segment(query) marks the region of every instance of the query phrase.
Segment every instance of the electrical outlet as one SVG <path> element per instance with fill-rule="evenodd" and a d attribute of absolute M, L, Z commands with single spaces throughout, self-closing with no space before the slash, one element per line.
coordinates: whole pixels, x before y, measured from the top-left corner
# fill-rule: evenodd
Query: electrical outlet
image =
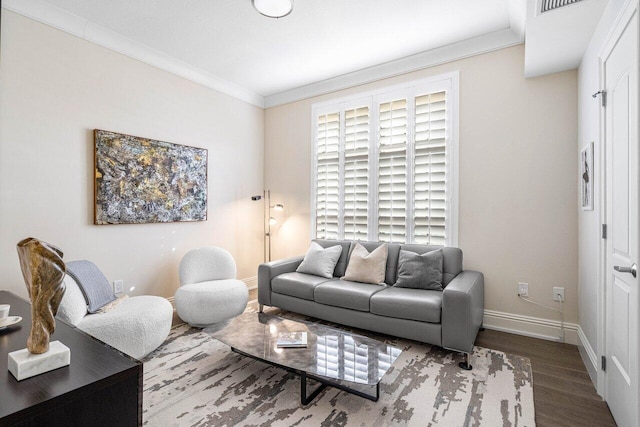
<path fill-rule="evenodd" d="M 113 283 L 114 294 L 115 293 L 122 293 L 123 291 L 123 287 L 124 285 L 123 280 L 115 280 Z"/>
<path fill-rule="evenodd" d="M 520 296 L 527 297 L 528 295 L 528 283 L 520 282 L 518 284 L 518 293 Z"/>
<path fill-rule="evenodd" d="M 553 300 L 555 301 L 559 301 L 564 302 L 565 300 L 565 288 L 563 287 L 553 287 Z"/>

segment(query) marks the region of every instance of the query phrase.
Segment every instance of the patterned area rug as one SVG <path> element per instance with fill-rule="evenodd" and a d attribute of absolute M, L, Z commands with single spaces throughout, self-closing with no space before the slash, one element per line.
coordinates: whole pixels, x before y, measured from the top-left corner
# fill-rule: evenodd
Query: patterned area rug
<path fill-rule="evenodd" d="M 167 341 L 144 360 L 144 424 L 150 426 L 434 426 L 535 426 L 531 367 L 529 359 L 476 346 L 472 359 L 473 371 L 464 371 L 457 366 L 462 356 L 433 346 L 358 330 L 360 334 L 370 336 L 400 347 L 404 350 L 380 384 L 380 401 L 374 402 L 328 387 L 306 408 L 300 404 L 299 378 L 279 368 L 232 353 L 228 347 L 199 330 L 184 324 L 173 328 Z M 293 313 L 269 311 L 284 317 L 309 319 Z M 254 302 L 247 310 L 255 311 Z"/>

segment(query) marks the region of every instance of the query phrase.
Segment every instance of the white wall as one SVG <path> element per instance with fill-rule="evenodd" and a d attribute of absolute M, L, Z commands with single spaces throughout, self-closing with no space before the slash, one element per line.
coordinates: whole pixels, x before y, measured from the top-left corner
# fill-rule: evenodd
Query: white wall
<path fill-rule="evenodd" d="M 274 202 L 283 202 L 287 209 L 278 217 L 280 224 L 274 230 L 274 259 L 303 254 L 308 246 L 310 234 L 311 105 L 316 102 L 460 69 L 460 149 L 459 246 L 464 250 L 464 268 L 480 270 L 486 275 L 486 309 L 557 320 L 557 314 L 523 302 L 517 296 L 517 281 L 529 282 L 530 298 L 552 306 L 552 286 L 566 287 L 565 321 L 577 321 L 577 139 L 577 72 L 573 70 L 533 79 L 523 77 L 524 47 L 520 45 L 326 95 L 267 109 L 265 117 L 265 183 L 274 193 Z"/>
<path fill-rule="evenodd" d="M 110 280 L 124 279 L 126 288 L 137 286 L 133 294 L 173 295 L 178 285 L 177 267 L 181 257 L 190 249 L 205 245 L 216 245 L 228 249 L 237 260 L 239 278 L 255 277 L 258 263 L 262 262 L 262 205 L 250 202 L 250 195 L 261 193 L 263 186 L 264 111 L 258 108 L 3 9 L 0 69 L 0 260 L 1 287 L 26 297 L 26 290 L 21 276 L 15 245 L 22 238 L 33 236 L 59 246 L 65 253 L 64 260 L 90 259 L 100 266 Z M 97 128 L 209 149 L 208 221 L 192 223 L 93 226 L 93 128 Z"/>
<path fill-rule="evenodd" d="M 581 345 L 590 349 L 582 352 L 585 363 L 592 377 L 595 378 L 598 360 L 603 351 L 598 342 L 598 306 L 602 295 L 598 293 L 600 264 L 599 250 L 601 239 L 601 189 L 602 179 L 600 166 L 602 159 L 601 154 L 602 144 L 600 132 L 600 98 L 593 99 L 591 95 L 601 89 L 599 63 L 599 53 L 618 15 L 622 10 L 625 0 L 610 0 L 591 41 L 583 57 L 578 73 L 578 149 L 582 150 L 589 142 L 594 141 L 594 211 L 584 211 L 578 208 L 579 270 L 579 324 L 587 341 Z M 587 356 L 591 352 L 591 358 Z"/>

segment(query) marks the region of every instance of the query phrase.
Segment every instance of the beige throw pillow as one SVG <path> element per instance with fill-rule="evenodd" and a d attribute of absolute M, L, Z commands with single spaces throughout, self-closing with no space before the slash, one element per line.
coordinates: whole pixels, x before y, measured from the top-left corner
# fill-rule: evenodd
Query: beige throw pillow
<path fill-rule="evenodd" d="M 344 280 L 376 284 L 384 284 L 388 251 L 387 243 L 381 245 L 370 253 L 365 247 L 358 243 L 356 243 L 349 260 L 345 274 L 341 279 Z"/>

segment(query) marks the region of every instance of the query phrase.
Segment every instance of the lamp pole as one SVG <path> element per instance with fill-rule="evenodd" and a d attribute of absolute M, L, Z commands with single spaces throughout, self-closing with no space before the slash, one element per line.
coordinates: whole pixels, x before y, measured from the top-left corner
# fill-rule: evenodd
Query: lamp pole
<path fill-rule="evenodd" d="M 264 262 L 271 262 L 271 239 L 272 235 L 271 230 L 271 225 L 275 223 L 276 219 L 271 214 L 271 210 L 274 209 L 280 211 L 284 209 L 283 205 L 279 203 L 272 205 L 271 202 L 271 194 L 270 190 L 263 190 L 263 196 L 256 195 L 251 197 L 251 201 L 256 201 L 263 200 L 263 241 Z M 267 237 L 268 239 L 268 248 L 267 245 Z"/>
<path fill-rule="evenodd" d="M 270 190 L 266 190 L 266 199 L 267 213 L 266 217 L 267 219 L 266 223 L 267 230 L 265 233 L 265 239 L 269 238 L 268 239 L 268 262 L 272 261 L 271 260 L 271 224 L 272 220 L 271 213 L 271 194 Z"/>

